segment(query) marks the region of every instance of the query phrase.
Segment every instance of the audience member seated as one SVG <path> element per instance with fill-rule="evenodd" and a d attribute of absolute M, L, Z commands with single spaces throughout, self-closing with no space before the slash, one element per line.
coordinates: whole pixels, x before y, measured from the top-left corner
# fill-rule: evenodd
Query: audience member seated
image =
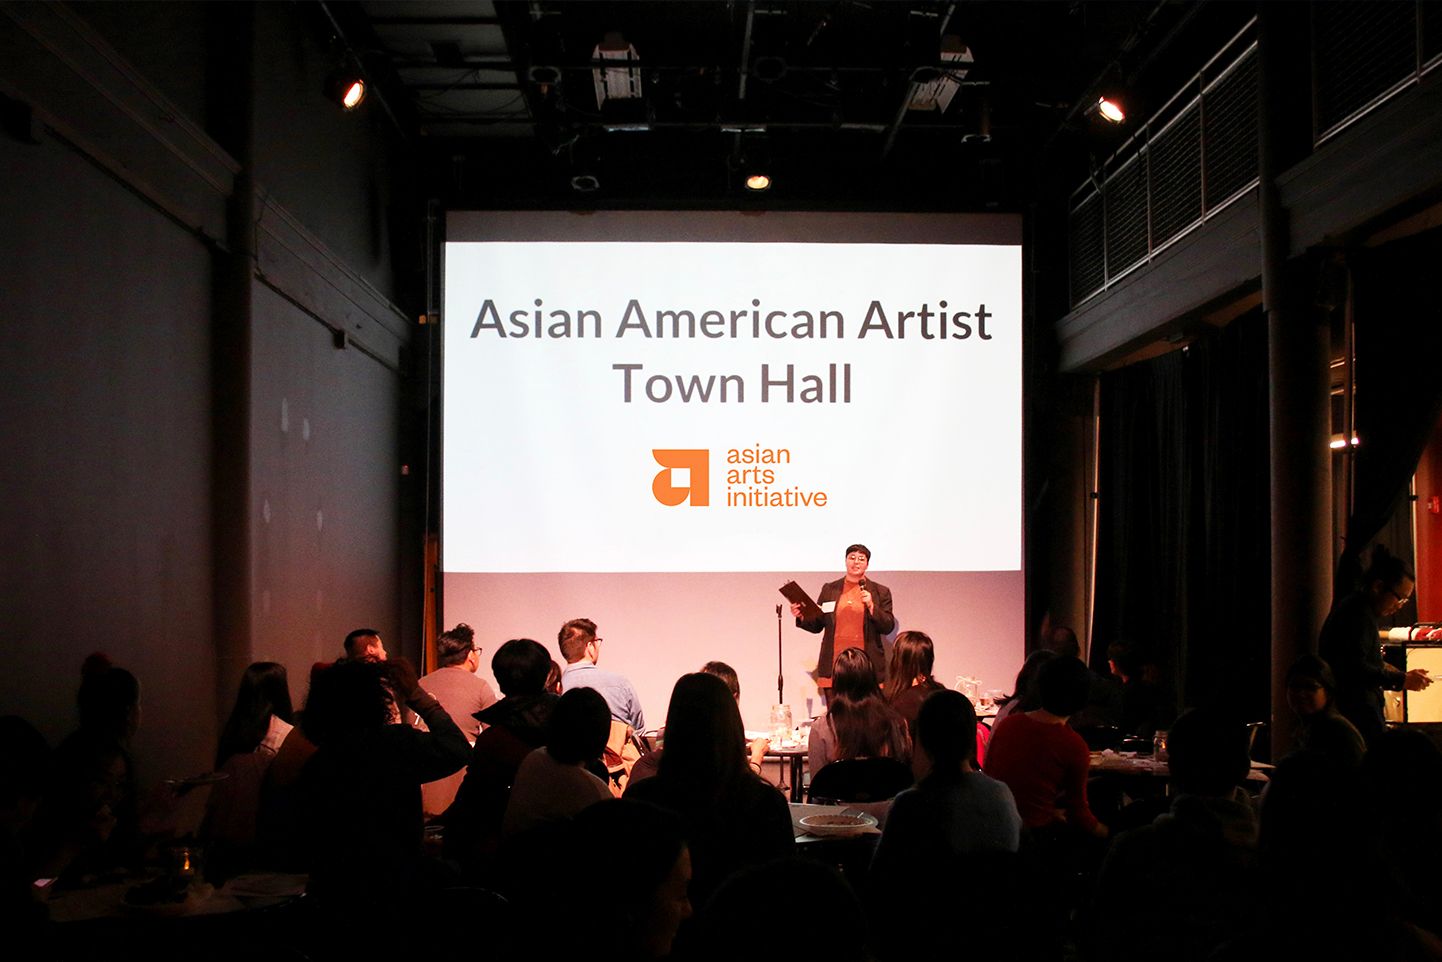
<path fill-rule="evenodd" d="M 438 637 L 437 654 L 440 668 L 420 678 L 421 686 L 434 695 L 469 741 L 474 742 L 479 732 L 480 724 L 476 714 L 497 701 L 489 683 L 475 674 L 480 664 L 481 648 L 474 643 L 474 630 L 462 622 Z M 463 769 L 446 778 L 422 786 L 423 810 L 428 821 L 444 813 L 454 800 L 464 775 Z M 417 717 L 414 722 L 418 728 L 424 728 L 424 722 Z"/>
<path fill-rule="evenodd" d="M 1042 649 L 1033 652 L 1026 658 L 1016 678 L 1012 695 L 997 699 L 997 712 L 992 725 L 993 733 L 997 725 L 1012 713 L 1032 711 L 1040 707 L 1040 693 L 1038 678 L 1041 668 L 1048 662 L 1057 658 L 1056 653 L 1046 649 Z"/>
<path fill-rule="evenodd" d="M 1034 832 L 1074 832 L 1106 838 L 1107 827 L 1099 822 L 1088 807 L 1086 789 L 1090 758 L 1086 742 L 1066 724 L 1070 716 L 1086 705 L 1090 671 L 1077 658 L 1059 657 L 1042 666 L 1039 677 L 1041 707 L 1032 711 L 1011 714 L 994 729 L 987 760 L 986 772 L 1009 785 L 1026 828 Z"/>
<path fill-rule="evenodd" d="M 95 652 L 84 661 L 77 699 L 80 726 L 61 743 L 52 758 L 51 777 L 42 807 L 37 814 L 38 876 L 76 878 L 136 863 L 142 854 L 146 834 L 163 834 L 165 817 L 173 808 L 174 796 L 162 788 L 151 798 L 144 827 L 137 797 L 136 779 L 129 747 L 141 720 L 139 681 L 127 670 L 114 666 L 107 656 Z"/>
<path fill-rule="evenodd" d="M 206 873 L 213 880 L 222 880 L 255 864 L 261 794 L 266 772 L 292 730 L 294 719 L 286 669 L 277 662 L 256 662 L 244 671 L 236 700 L 220 738 L 216 758 L 216 768 L 228 777 L 211 788 L 200 836 L 207 846 Z"/>
<path fill-rule="evenodd" d="M 1437 872 L 1437 853 L 1442 852 L 1442 750 L 1423 730 L 1405 728 L 1391 731 L 1377 739 L 1363 761 L 1362 775 L 1385 805 L 1386 815 L 1381 824 L 1385 859 L 1400 877 L 1401 884 L 1396 892 L 1396 902 L 1403 918 L 1442 938 L 1442 873 Z"/>
<path fill-rule="evenodd" d="M 886 695 L 891 705 L 906 721 L 913 745 L 915 741 L 915 721 L 922 702 L 933 692 L 947 689 L 932 676 L 934 661 L 934 645 L 929 636 L 919 631 L 904 631 L 898 635 L 892 647 L 888 666 Z M 981 766 L 990 736 L 990 729 L 978 720 L 976 727 L 976 765 Z"/>
<path fill-rule="evenodd" d="M 582 618 L 566 622 L 558 633 L 559 649 L 568 663 L 562 673 L 561 684 L 563 692 L 579 687 L 587 687 L 599 691 L 609 706 L 612 717 L 639 732 L 644 730 L 644 718 L 639 697 L 630 681 L 622 676 L 597 667 L 603 639 L 597 636 L 595 622 Z"/>
<path fill-rule="evenodd" d="M 727 962 L 755 958 L 814 960 L 818 962 L 871 962 L 873 957 L 863 904 L 836 868 L 814 860 L 794 857 L 774 860 L 738 871 L 718 886 L 713 897 L 700 907 L 691 941 L 695 949 L 691 956 L 704 962 Z M 909 914 L 893 921 L 898 928 L 925 924 L 946 925 L 945 919 L 928 920 Z M 958 945 L 971 937 L 970 933 L 951 932 Z M 880 944 L 891 937 L 891 930 L 880 933 L 874 941 Z M 785 918 L 781 924 L 769 924 L 777 916 Z"/>
<path fill-rule="evenodd" d="M 608 799 L 585 809 L 574 818 L 567 843 L 553 866 L 552 880 L 562 880 L 567 890 L 585 894 L 585 911 L 566 913 L 564 919 L 556 916 L 553 892 L 548 894 L 543 917 L 559 936 L 543 955 L 559 958 L 636 962 L 670 957 L 678 929 L 693 913 L 687 890 L 691 879 L 691 859 L 680 819 L 674 813 L 632 799 Z"/>
<path fill-rule="evenodd" d="M 1438 958 L 1442 941 L 1406 921 L 1399 868 L 1388 859 L 1381 841 L 1387 811 L 1355 769 L 1349 769 L 1320 754 L 1298 752 L 1284 757 L 1272 772 L 1262 800 L 1259 841 L 1260 883 L 1264 896 L 1257 928 L 1239 928 L 1235 938 L 1214 957 L 1221 962 L 1284 959 L 1313 960 L 1417 960 Z M 1431 852 L 1415 852 L 1413 858 L 1431 858 Z"/>
<path fill-rule="evenodd" d="M 384 907 L 392 890 L 413 891 L 421 880 L 423 823 L 419 785 L 450 774 L 465 764 L 470 745 L 439 702 L 421 687 L 413 666 L 399 657 L 384 663 L 364 659 L 346 660 L 314 673 L 303 719 L 304 729 L 317 748 L 301 776 L 305 836 L 311 851 L 310 892 L 328 908 L 358 917 Z M 400 723 L 400 704 L 406 705 L 427 723 L 427 732 Z"/>
<path fill-rule="evenodd" d="M 611 714 L 603 695 L 589 687 L 572 688 L 561 696 L 551 714 L 546 746 L 531 751 L 520 764 L 502 822 L 502 837 L 516 836 L 548 824 L 572 817 L 590 805 L 613 797 L 608 783 L 587 770 L 587 764 L 598 760 L 605 748 L 610 728 Z"/>
<path fill-rule="evenodd" d="M 887 930 L 887 938 L 877 946 L 883 959 L 935 958 L 954 945 L 957 931 L 968 931 L 967 948 L 985 956 L 976 940 L 999 937 L 992 947 L 999 952 L 1006 948 L 1000 919 L 1014 895 L 1009 885 L 1020 840 L 1021 820 L 1009 788 L 977 770 L 975 763 L 975 711 L 969 700 L 959 692 L 944 690 L 927 697 L 918 714 L 912 766 L 918 783 L 895 798 L 872 863 L 868 903 L 876 912 L 878 931 Z M 914 924 L 888 925 L 910 914 Z M 975 886 L 978 878 L 987 878 L 985 891 Z"/>
<path fill-rule="evenodd" d="M 1184 713 L 1169 730 L 1168 747 L 1173 794 L 1170 810 L 1149 825 L 1118 835 L 1103 864 L 1093 901 L 1090 930 L 1094 958 L 1110 960 L 1203 960 L 1253 917 L 1257 902 L 1256 867 L 1258 823 L 1251 801 L 1240 788 L 1249 771 L 1248 733 L 1245 726 L 1213 710 L 1199 709 Z"/>
<path fill-rule="evenodd" d="M 830 762 L 842 759 L 868 757 L 890 757 L 905 763 L 910 762 L 911 746 L 905 720 L 883 697 L 873 667 L 862 648 L 843 649 L 836 657 L 826 713 L 812 724 L 808 741 L 808 768 L 812 777 Z"/>
<path fill-rule="evenodd" d="M 625 797 L 654 803 L 680 814 L 690 843 L 693 871 L 692 893 L 700 905 L 718 883 L 736 869 L 793 852 L 794 834 L 787 802 L 777 789 L 754 773 L 748 765 L 742 723 L 737 705 L 726 685 L 716 675 L 696 673 L 683 676 L 674 686 L 666 719 L 666 749 L 656 776 L 630 785 Z"/>
<path fill-rule="evenodd" d="M 977 852 L 1018 851 L 1022 821 L 1011 791 L 1005 784 L 979 771 L 975 764 L 975 711 L 970 701 L 959 692 L 944 689 L 925 700 L 919 713 L 912 765 L 917 784 L 896 796 L 876 856 L 876 866 L 883 867 L 891 858 L 919 857 L 922 852 L 964 855 Z"/>
<path fill-rule="evenodd" d="M 1133 648 L 1118 642 L 1108 646 L 1108 662 L 1111 673 L 1121 681 L 1121 711 L 1119 727 L 1123 736 L 1132 735 L 1151 737 L 1157 729 L 1164 727 L 1160 693 L 1155 685 L 1144 678 L 1145 662 L 1142 656 Z"/>
<path fill-rule="evenodd" d="M 1286 678 L 1286 696 L 1288 705 L 1297 716 L 1300 723 L 1296 743 L 1297 750 L 1323 754 L 1341 766 L 1355 768 L 1361 765 L 1366 749 L 1366 744 L 1359 730 L 1336 710 L 1335 703 L 1336 683 L 1330 666 L 1318 656 L 1307 653 L 1296 660 L 1289 669 Z"/>
<path fill-rule="evenodd" d="M 46 918 L 46 908 L 32 882 L 36 877 L 33 820 L 42 799 L 49 765 L 50 750 L 43 736 L 30 724 L 17 716 L 0 716 L 0 926 L 14 951 L 21 936 L 33 934 Z"/>
<path fill-rule="evenodd" d="M 731 665 L 718 661 L 711 661 L 702 666 L 701 672 L 714 675 L 722 680 L 727 686 L 739 708 L 740 690 L 739 676 Z M 662 750 L 658 748 L 638 759 L 630 772 L 630 783 L 654 776 L 659 768 Z M 761 736 L 748 742 L 747 750 L 749 765 L 754 772 L 760 775 L 765 755 L 769 748 L 769 739 Z"/>
<path fill-rule="evenodd" d="M 1088 741 L 1095 734 L 1109 741 L 1116 740 L 1122 707 L 1121 681 L 1109 675 L 1103 675 L 1093 671 L 1087 663 L 1075 631 L 1066 625 L 1048 628 L 1044 636 L 1044 647 L 1061 657 L 1079 660 L 1087 666 L 1088 686 L 1087 703 L 1071 715 L 1069 723 L 1073 728 L 1087 733 Z"/>
<path fill-rule="evenodd" d="M 929 636 L 919 631 L 902 631 L 896 638 L 892 646 L 888 670 L 887 698 L 894 710 L 906 720 L 914 739 L 914 726 L 920 706 L 929 694 L 946 689 L 933 678 L 934 646 Z"/>
<path fill-rule="evenodd" d="M 474 741 L 480 730 L 479 713 L 498 700 L 489 682 L 477 675 L 482 649 L 475 644 L 474 631 L 469 625 L 461 623 L 440 635 L 437 641 L 437 657 L 440 668 L 420 678 L 421 686 L 435 696 L 468 739 Z M 424 724 L 418 721 L 417 728 Z"/>
<path fill-rule="evenodd" d="M 486 726 L 478 735 L 456 799 L 445 815 L 445 852 L 460 862 L 467 875 L 476 875 L 485 859 L 494 855 L 501 835 L 502 824 L 516 774 L 527 755 L 546 744 L 547 728 L 559 697 L 546 689 L 549 668 L 552 663 L 545 647 L 529 638 L 508 640 L 492 657 L 491 670 L 505 697 L 475 714 L 476 720 Z"/>
<path fill-rule="evenodd" d="M 357 628 L 348 633 L 343 643 L 343 654 L 340 660 L 386 661 L 388 656 L 384 643 L 378 630 L 373 628 Z"/>

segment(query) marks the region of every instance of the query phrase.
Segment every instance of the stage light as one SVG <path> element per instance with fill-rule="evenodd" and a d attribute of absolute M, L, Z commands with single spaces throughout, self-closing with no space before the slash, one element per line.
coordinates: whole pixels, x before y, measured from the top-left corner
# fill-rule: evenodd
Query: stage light
<path fill-rule="evenodd" d="M 1108 122 L 1114 124 L 1121 124 L 1125 119 L 1125 112 L 1119 100 L 1114 97 L 1106 96 L 1101 96 L 1086 112 L 1088 116 L 1097 115 Z"/>
<path fill-rule="evenodd" d="M 355 110 L 364 100 L 366 95 L 366 82 L 359 72 L 347 67 L 331 72 L 326 79 L 324 87 L 324 95 L 347 111 Z"/>
<path fill-rule="evenodd" d="M 767 190 L 771 185 L 771 179 L 767 174 L 756 172 L 748 175 L 745 180 L 745 184 L 748 190 L 755 192 L 761 192 Z"/>

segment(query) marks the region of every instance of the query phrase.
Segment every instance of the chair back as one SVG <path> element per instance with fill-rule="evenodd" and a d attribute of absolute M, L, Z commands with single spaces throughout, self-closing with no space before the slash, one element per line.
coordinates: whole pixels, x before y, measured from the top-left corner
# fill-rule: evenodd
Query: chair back
<path fill-rule="evenodd" d="M 890 799 L 913 784 L 913 776 L 909 766 L 894 758 L 879 757 L 837 760 L 826 765 L 812 778 L 808 796 L 811 802 L 860 803 L 883 801 Z"/>

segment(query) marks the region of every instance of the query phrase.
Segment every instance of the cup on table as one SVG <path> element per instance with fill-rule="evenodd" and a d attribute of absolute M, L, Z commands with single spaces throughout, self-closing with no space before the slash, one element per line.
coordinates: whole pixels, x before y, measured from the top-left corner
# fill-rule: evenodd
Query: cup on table
<path fill-rule="evenodd" d="M 770 716 L 771 742 L 774 747 L 780 747 L 789 742 L 794 742 L 795 737 L 792 720 L 791 708 L 789 704 L 772 705 Z"/>
<path fill-rule="evenodd" d="M 1158 730 L 1154 732 L 1153 743 L 1153 760 L 1159 762 L 1164 762 L 1168 761 L 1168 757 L 1167 742 L 1168 732 L 1164 730 Z"/>

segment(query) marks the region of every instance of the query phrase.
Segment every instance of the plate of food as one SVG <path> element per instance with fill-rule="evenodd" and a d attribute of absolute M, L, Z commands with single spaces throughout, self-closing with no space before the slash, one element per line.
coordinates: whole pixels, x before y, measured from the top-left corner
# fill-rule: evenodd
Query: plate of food
<path fill-rule="evenodd" d="M 800 819 L 799 823 L 807 833 L 822 837 L 848 837 L 863 834 L 875 828 L 879 821 L 874 816 L 863 813 L 827 813 L 810 815 Z"/>

